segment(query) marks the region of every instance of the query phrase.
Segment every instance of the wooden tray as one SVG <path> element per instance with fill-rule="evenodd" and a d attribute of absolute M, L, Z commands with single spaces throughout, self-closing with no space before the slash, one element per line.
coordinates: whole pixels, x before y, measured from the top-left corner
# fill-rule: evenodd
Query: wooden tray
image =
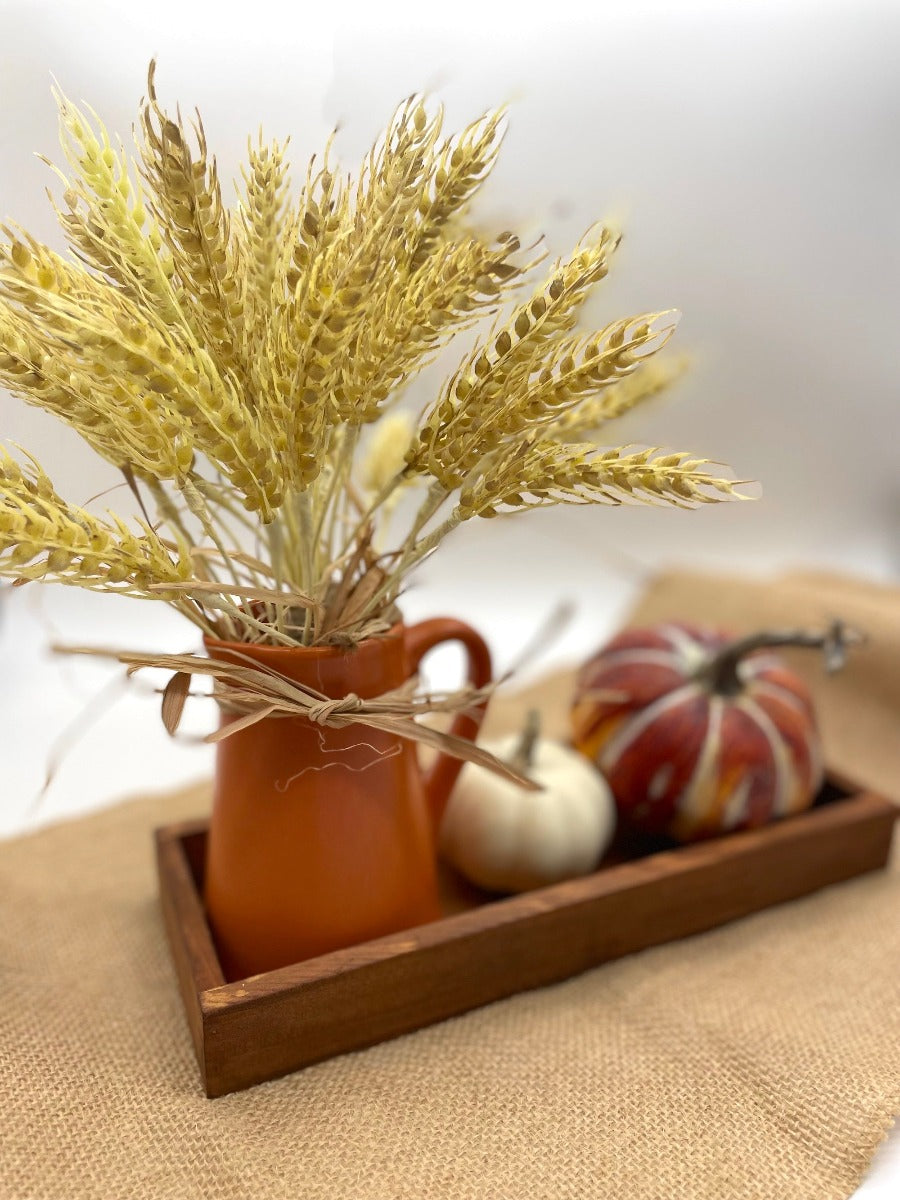
<path fill-rule="evenodd" d="M 444 919 L 244 980 L 225 981 L 201 901 L 206 821 L 172 825 L 156 831 L 157 858 L 163 913 L 185 1007 L 207 1095 L 220 1096 L 287 1073 L 332 1056 L 371 1045 L 527 989 L 549 984 L 623 955 L 704 930 L 886 865 L 897 806 L 832 779 L 810 812 L 768 827 L 688 847 L 620 841 L 595 874 L 518 896 L 497 898 L 473 889 L 448 870 L 443 875 Z"/>

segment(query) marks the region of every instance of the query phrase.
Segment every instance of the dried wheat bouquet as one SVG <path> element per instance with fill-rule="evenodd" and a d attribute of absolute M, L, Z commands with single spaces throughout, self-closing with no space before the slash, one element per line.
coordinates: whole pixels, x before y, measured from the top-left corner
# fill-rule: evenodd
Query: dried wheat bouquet
<path fill-rule="evenodd" d="M 62 499 L 40 465 L 24 452 L 0 454 L 0 574 L 18 581 L 47 580 L 169 602 L 209 635 L 253 644 L 348 644 L 384 631 L 397 619 L 396 600 L 409 574 L 463 521 L 561 503 L 665 502 L 683 507 L 734 496 L 734 485 L 684 453 L 601 447 L 593 440 L 608 422 L 666 386 L 676 371 L 648 360 L 667 342 L 675 323 L 671 311 L 627 317 L 594 332 L 578 328 L 579 310 L 608 270 L 618 237 L 599 226 L 566 259 L 546 268 L 508 231 L 488 240 L 467 221 L 470 203 L 495 162 L 506 121 L 495 111 L 448 137 L 439 111 L 417 96 L 403 102 L 354 178 L 339 171 L 331 145 L 308 165 L 298 192 L 290 186 L 284 143 L 251 144 L 235 207 L 227 207 L 199 117 L 190 128 L 160 107 L 151 64 L 133 162 L 97 119 L 58 94 L 64 165 L 56 170 L 64 188 L 56 211 L 72 255 L 64 258 L 16 226 L 4 226 L 0 257 L 0 382 L 14 395 L 60 417 L 120 471 L 140 502 L 141 522 L 88 511 Z M 396 406 L 405 386 L 458 332 L 484 327 L 436 396 L 415 418 Z"/>

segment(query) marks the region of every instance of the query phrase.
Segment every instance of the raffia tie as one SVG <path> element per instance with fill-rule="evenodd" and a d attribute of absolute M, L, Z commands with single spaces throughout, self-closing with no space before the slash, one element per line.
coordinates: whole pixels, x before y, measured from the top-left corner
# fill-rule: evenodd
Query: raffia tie
<path fill-rule="evenodd" d="M 355 693 L 350 693 L 342 698 L 324 701 L 310 706 L 304 714 L 309 721 L 320 726 L 326 726 L 331 723 L 334 717 L 338 715 L 346 715 L 359 713 L 363 706 L 363 701 Z"/>
<path fill-rule="evenodd" d="M 191 654 L 169 655 L 88 647 L 56 647 L 60 652 L 110 658 L 125 665 L 129 675 L 150 667 L 174 672 L 162 692 L 162 719 L 169 733 L 175 735 L 196 674 L 214 679 L 214 698 L 222 709 L 236 716 L 203 739 L 208 742 L 221 741 L 264 719 L 302 717 L 320 727 L 340 728 L 357 722 L 485 768 L 530 790 L 539 790 L 536 783 L 471 740 L 419 723 L 418 718 L 432 714 L 475 714 L 485 707 L 500 680 L 480 688 L 467 686 L 452 692 L 420 693 L 415 678 L 379 696 L 364 699 L 352 692 L 337 698 L 328 697 L 242 655 L 250 665 Z"/>

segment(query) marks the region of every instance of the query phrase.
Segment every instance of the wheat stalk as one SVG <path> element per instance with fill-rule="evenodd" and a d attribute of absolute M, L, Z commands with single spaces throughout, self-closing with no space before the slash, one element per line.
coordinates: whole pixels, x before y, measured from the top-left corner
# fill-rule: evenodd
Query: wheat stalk
<path fill-rule="evenodd" d="M 140 503 L 143 519 L 134 523 L 67 504 L 35 460 L 0 451 L 0 573 L 21 582 L 40 579 L 166 600 L 209 634 L 250 643 L 349 645 L 384 632 L 398 617 L 396 602 L 410 573 L 464 521 L 554 504 L 664 503 L 686 508 L 741 495 L 708 461 L 682 453 L 597 445 L 596 435 L 615 419 L 667 388 L 681 368 L 652 358 L 672 336 L 677 314 L 669 310 L 615 319 L 594 332 L 580 325 L 585 303 L 608 273 L 619 234 L 601 225 L 535 282 L 542 251 L 524 252 L 516 233 L 487 236 L 470 218 L 471 204 L 497 160 L 507 121 L 505 110 L 489 112 L 456 133 L 445 131 L 443 110 L 416 94 L 402 101 L 354 176 L 337 163 L 334 134 L 292 190 L 286 141 L 252 141 L 231 207 L 199 115 L 189 125 L 161 104 L 151 64 L 136 137 L 137 166 L 96 115 L 57 92 L 63 157 L 57 214 L 73 256 L 60 255 L 16 225 L 5 225 L 0 243 L 0 385 L 70 424 L 94 450 L 118 468 Z M 404 387 L 458 335 L 477 327 L 481 332 L 435 397 L 419 411 L 396 409 Z M 397 501 L 417 484 L 419 498 L 402 527 Z"/>
<path fill-rule="evenodd" d="M 56 492 L 49 478 L 33 459 L 25 467 L 0 446 L 0 575 L 17 580 L 36 580 L 50 575 L 59 581 L 93 589 L 111 590 L 133 595 L 150 596 L 178 603 L 178 586 L 190 577 L 190 567 L 185 551 L 174 555 L 166 549 L 149 527 L 143 526 L 138 536 L 114 515 L 107 521 L 65 503 Z"/>

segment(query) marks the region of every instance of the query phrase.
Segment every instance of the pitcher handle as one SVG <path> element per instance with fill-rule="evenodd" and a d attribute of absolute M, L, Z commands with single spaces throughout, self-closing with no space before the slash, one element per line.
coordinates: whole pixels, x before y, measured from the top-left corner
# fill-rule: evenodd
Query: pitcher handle
<path fill-rule="evenodd" d="M 478 689 L 489 683 L 492 677 L 492 668 L 490 652 L 485 642 L 473 628 L 461 621 L 449 618 L 434 618 L 409 627 L 405 632 L 405 642 L 410 674 L 414 674 L 425 654 L 443 642 L 457 641 L 463 645 L 467 657 L 467 682 Z M 424 778 L 425 792 L 436 835 L 453 786 L 463 765 L 463 761 L 447 754 L 440 753 Z M 470 712 L 457 714 L 449 730 L 454 736 L 474 741 L 485 713 L 486 702 L 477 706 Z"/>

